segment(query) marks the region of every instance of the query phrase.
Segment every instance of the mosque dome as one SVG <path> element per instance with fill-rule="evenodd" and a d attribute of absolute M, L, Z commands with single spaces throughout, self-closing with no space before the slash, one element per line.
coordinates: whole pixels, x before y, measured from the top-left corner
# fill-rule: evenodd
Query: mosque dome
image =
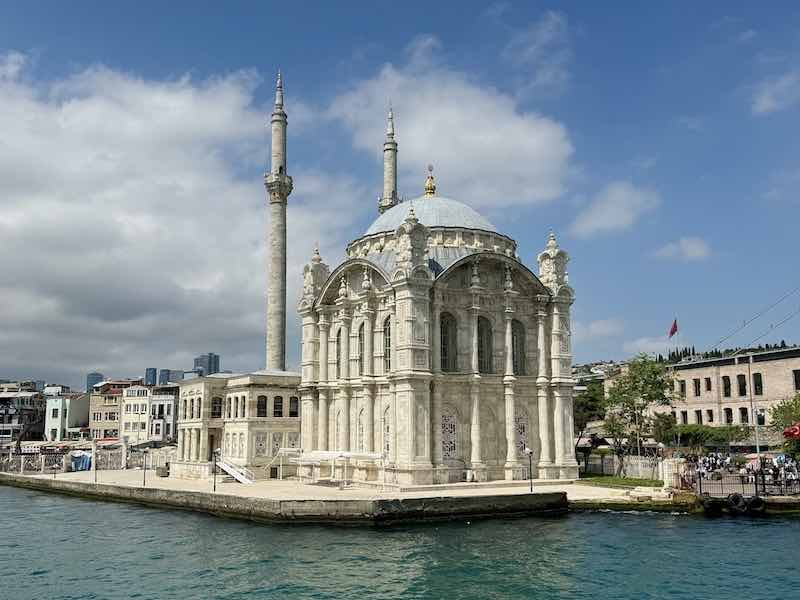
<path fill-rule="evenodd" d="M 365 232 L 365 236 L 396 230 L 403 222 L 412 206 L 418 220 L 427 227 L 454 227 L 487 231 L 497 233 L 496 228 L 484 217 L 472 208 L 458 201 L 443 197 L 427 194 L 418 198 L 398 204 L 387 210 L 376 219 Z"/>

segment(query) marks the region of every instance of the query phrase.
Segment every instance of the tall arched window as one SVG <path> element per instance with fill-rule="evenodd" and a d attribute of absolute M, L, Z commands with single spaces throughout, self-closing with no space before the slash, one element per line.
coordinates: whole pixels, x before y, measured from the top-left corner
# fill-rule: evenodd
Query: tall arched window
<path fill-rule="evenodd" d="M 211 418 L 222 418 L 222 403 L 223 401 L 221 397 L 212 397 L 211 414 Z"/>
<path fill-rule="evenodd" d="M 479 372 L 484 373 L 493 373 L 493 368 L 492 360 L 493 344 L 492 327 L 490 321 L 482 316 L 478 316 L 478 362 Z"/>
<path fill-rule="evenodd" d="M 525 334 L 525 327 L 519 320 L 512 320 L 512 347 L 513 369 L 515 375 L 526 375 L 526 357 Z"/>
<path fill-rule="evenodd" d="M 335 349 L 336 371 L 336 378 L 339 379 L 341 378 L 341 342 L 342 332 L 340 328 L 337 332 L 335 343 Z"/>
<path fill-rule="evenodd" d="M 275 396 L 273 400 L 273 417 L 283 417 L 283 398 L 280 396 Z"/>
<path fill-rule="evenodd" d="M 290 397 L 289 402 L 289 417 L 299 417 L 299 399 L 296 397 Z"/>
<path fill-rule="evenodd" d="M 362 322 L 358 330 L 358 371 L 359 375 L 364 375 L 364 348 L 365 326 L 364 322 Z"/>
<path fill-rule="evenodd" d="M 388 374 L 391 370 L 391 317 L 387 317 L 384 322 L 383 326 L 383 330 L 384 372 Z"/>
<path fill-rule="evenodd" d="M 454 316 L 448 312 L 443 312 L 440 317 L 441 353 L 441 370 L 445 372 L 453 372 L 457 370 L 457 322 Z"/>
<path fill-rule="evenodd" d="M 263 396 L 258 396 L 257 401 L 257 417 L 268 417 L 268 411 L 267 404 L 268 406 L 268 401 L 267 397 L 262 395 Z"/>

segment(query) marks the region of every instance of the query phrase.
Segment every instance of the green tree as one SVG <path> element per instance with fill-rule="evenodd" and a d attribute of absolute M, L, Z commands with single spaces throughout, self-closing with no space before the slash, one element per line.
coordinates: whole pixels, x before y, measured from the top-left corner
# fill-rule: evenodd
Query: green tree
<path fill-rule="evenodd" d="M 656 442 L 669 446 L 676 444 L 676 434 L 677 422 L 673 413 L 658 413 L 653 416 L 651 423 L 651 428 L 652 436 Z"/>
<path fill-rule="evenodd" d="M 577 440 L 575 445 L 576 451 L 582 439 L 587 425 L 590 421 L 602 419 L 605 413 L 605 397 L 603 385 L 601 381 L 590 381 L 585 390 L 575 396 L 573 406 L 573 413 L 575 433 Z"/>
<path fill-rule="evenodd" d="M 784 400 L 770 408 L 770 417 L 771 423 L 769 427 L 782 436 L 784 429 L 800 422 L 800 393 L 793 397 Z M 800 456 L 800 440 L 792 439 L 784 439 L 784 451 L 796 458 Z"/>
<path fill-rule="evenodd" d="M 649 414 L 652 407 L 670 405 L 673 401 L 672 380 L 665 366 L 646 355 L 641 354 L 627 364 L 627 371 L 615 379 L 606 399 L 606 427 L 608 431 L 608 416 L 615 415 L 614 428 L 621 438 L 628 438 L 629 442 L 624 445 L 629 451 L 636 447 L 638 453 L 641 447 L 641 439 L 647 436 L 651 428 Z"/>

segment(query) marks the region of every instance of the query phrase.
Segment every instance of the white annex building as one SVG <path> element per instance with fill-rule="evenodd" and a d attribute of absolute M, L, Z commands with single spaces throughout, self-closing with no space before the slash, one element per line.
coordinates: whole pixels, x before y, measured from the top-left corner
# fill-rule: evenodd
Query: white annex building
<path fill-rule="evenodd" d="M 267 370 L 247 375 L 217 375 L 181 382 L 178 431 L 180 460 L 177 471 L 184 476 L 207 476 L 212 448 L 220 447 L 225 461 L 246 467 L 268 464 L 280 447 L 302 446 L 301 474 L 314 479 L 335 478 L 403 484 L 421 484 L 527 478 L 529 458 L 524 449 L 531 448 L 535 478 L 577 478 L 578 472 L 573 446 L 570 307 L 575 298 L 565 270 L 569 258 L 552 233 L 538 259 L 538 276 L 521 261 L 515 242 L 469 206 L 440 195 L 431 172 L 420 197 L 401 203 L 397 191 L 397 144 L 391 110 L 384 145 L 384 190 L 378 204 L 379 216 L 363 235 L 349 244 L 344 262 L 331 271 L 316 249 L 304 272 L 303 290 L 298 309 L 302 324 L 301 374 L 285 371 L 286 293 L 286 208 L 292 185 L 286 162 L 287 119 L 283 104 L 283 85 L 279 74 L 272 126 L 271 170 L 265 177 L 270 210 L 269 239 L 270 251 L 267 302 Z M 285 412 L 295 395 L 300 398 L 299 443 L 292 434 L 291 422 L 273 408 L 279 400 Z"/>

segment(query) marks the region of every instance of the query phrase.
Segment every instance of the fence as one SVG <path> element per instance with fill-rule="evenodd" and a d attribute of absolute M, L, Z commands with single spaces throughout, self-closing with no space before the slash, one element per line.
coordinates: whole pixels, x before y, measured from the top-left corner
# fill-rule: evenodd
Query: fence
<path fill-rule="evenodd" d="M 72 471 L 73 467 L 70 452 L 28 452 L 17 454 L 13 452 L 0 452 L 0 472 L 21 473 L 60 473 Z M 93 469 L 101 470 L 141 469 L 145 462 L 145 453 L 127 449 L 123 446 L 108 448 L 96 448 Z M 156 449 L 148 449 L 145 468 L 149 470 L 166 466 L 176 458 L 177 452 L 175 447 L 165 447 Z M 92 455 L 91 450 L 86 453 Z"/>
<path fill-rule="evenodd" d="M 632 456 L 624 456 L 624 472 L 626 477 L 642 479 L 653 479 L 671 481 L 670 475 L 665 479 L 665 465 L 671 461 L 654 457 Z M 620 462 L 619 458 L 614 455 L 599 454 L 589 456 L 588 464 L 579 459 L 581 473 L 601 475 L 616 475 Z"/>
<path fill-rule="evenodd" d="M 734 474 L 721 471 L 712 472 L 708 477 L 701 477 L 694 465 L 689 465 L 676 478 L 679 487 L 691 490 L 701 496 L 727 498 L 730 494 L 737 493 L 745 497 L 756 496 L 795 496 L 800 495 L 800 480 L 775 479 L 763 472 L 756 472 L 744 474 Z"/>

